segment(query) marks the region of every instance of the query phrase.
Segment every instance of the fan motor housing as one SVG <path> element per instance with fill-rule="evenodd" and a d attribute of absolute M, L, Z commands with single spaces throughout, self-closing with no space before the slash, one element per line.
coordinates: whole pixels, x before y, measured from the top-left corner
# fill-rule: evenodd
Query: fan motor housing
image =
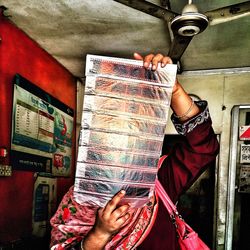
<path fill-rule="evenodd" d="M 208 25 L 208 18 L 204 15 L 200 13 L 182 13 L 184 14 L 175 17 L 171 22 L 171 28 L 173 32 L 173 33 L 177 33 L 182 36 L 193 36 L 205 30 Z"/>

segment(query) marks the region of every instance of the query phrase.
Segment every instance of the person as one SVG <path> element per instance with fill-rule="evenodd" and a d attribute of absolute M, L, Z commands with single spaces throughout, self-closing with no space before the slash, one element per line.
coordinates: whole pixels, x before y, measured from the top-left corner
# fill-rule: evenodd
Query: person
<path fill-rule="evenodd" d="M 51 250 L 68 249 L 84 249 L 86 250 L 113 249 L 166 250 L 171 250 L 178 249 L 175 230 L 167 211 L 161 201 L 155 195 L 150 202 L 142 208 L 138 209 L 131 208 L 129 204 L 119 206 L 119 203 L 126 193 L 123 189 L 111 199 L 104 208 L 100 208 L 88 206 L 82 206 L 74 201 L 73 196 L 73 188 L 72 186 L 62 200 L 57 211 L 51 220 L 52 229 L 51 234 Z M 158 172 L 158 178 L 161 183 L 174 203 L 176 202 L 181 194 L 186 191 L 201 174 L 215 159 L 219 149 L 219 145 L 213 130 L 207 103 L 206 101 L 194 102 L 191 98 L 185 91 L 181 84 L 176 80 L 172 93 L 171 106 L 173 113 L 171 118 L 179 134 L 183 135 L 185 139 L 180 145 L 176 144 L 171 150 Z M 159 67 L 164 67 L 173 61 L 170 58 L 161 54 L 149 54 L 143 58 L 140 54 L 135 53 L 134 58 L 138 60 L 144 60 L 143 64 L 146 69 L 152 66 L 152 70 L 156 70 Z"/>

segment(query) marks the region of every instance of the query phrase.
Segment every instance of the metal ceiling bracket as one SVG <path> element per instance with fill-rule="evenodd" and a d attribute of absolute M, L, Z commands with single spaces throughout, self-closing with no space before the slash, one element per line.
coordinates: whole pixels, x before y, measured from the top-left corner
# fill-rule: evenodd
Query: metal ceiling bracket
<path fill-rule="evenodd" d="M 184 14 L 177 16 L 171 21 L 171 28 L 175 34 L 176 33 L 177 33 L 182 36 L 193 36 L 198 34 L 205 30 L 208 25 L 208 18 L 204 15 L 200 13 L 184 13 Z"/>

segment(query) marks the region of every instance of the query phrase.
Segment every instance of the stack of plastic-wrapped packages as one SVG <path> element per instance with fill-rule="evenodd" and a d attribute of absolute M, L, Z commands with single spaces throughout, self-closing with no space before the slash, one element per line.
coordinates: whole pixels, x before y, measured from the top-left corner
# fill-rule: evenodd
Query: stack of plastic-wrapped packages
<path fill-rule="evenodd" d="M 129 203 L 134 207 L 140 207 L 148 202 L 154 191 L 154 185 L 157 174 L 157 163 L 161 153 L 170 104 L 172 91 L 176 76 L 176 65 L 168 65 L 164 68 L 158 67 L 157 71 L 148 70 L 143 67 L 142 61 L 92 55 L 87 55 L 86 66 L 86 79 L 82 118 L 74 190 L 74 198 L 81 204 L 89 204 L 103 207 L 118 192 L 122 189 L 126 191 L 126 195 L 123 199 L 121 204 Z"/>

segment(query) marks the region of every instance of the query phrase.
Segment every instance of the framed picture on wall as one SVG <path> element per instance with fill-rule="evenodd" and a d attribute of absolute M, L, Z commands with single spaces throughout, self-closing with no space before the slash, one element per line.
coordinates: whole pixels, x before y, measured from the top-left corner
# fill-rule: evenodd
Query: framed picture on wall
<path fill-rule="evenodd" d="M 13 99 L 12 122 L 11 151 L 11 162 L 13 169 L 30 171 L 51 173 L 56 176 L 70 176 L 72 161 L 72 140 L 74 128 L 74 113 L 72 109 L 23 77 L 18 74 L 14 76 L 13 87 Z"/>

